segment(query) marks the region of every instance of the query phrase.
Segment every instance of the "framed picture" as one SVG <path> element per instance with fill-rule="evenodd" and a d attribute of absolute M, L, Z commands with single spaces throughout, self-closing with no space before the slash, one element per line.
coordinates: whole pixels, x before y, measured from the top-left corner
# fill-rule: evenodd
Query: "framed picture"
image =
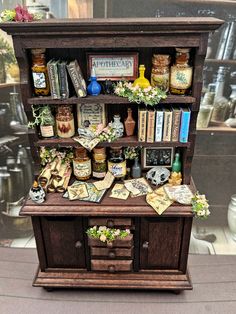
<path fill-rule="evenodd" d="M 81 128 L 87 127 L 90 125 L 97 125 L 102 123 L 105 127 L 106 123 L 106 117 L 105 104 L 77 104 L 77 115 L 78 127 Z"/>
<path fill-rule="evenodd" d="M 123 79 L 128 80 L 135 80 L 138 76 L 138 53 L 126 53 L 117 53 L 103 54 L 97 53 L 87 54 L 88 66 L 88 74 L 90 78 L 92 67 L 96 68 L 95 69 L 97 80 L 106 80 L 106 79 L 114 81 Z"/>
<path fill-rule="evenodd" d="M 172 167 L 173 157 L 173 147 L 145 147 L 147 148 L 143 148 L 141 157 L 142 161 L 142 165 L 143 169 L 149 169 L 153 167 L 160 166 L 170 168 Z"/>

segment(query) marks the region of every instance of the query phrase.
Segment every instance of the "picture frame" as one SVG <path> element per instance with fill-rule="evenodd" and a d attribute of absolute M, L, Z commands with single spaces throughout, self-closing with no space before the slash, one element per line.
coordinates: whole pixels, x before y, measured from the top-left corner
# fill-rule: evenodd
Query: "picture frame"
<path fill-rule="evenodd" d="M 108 54 L 100 53 L 87 53 L 88 73 L 88 77 L 90 77 L 92 68 L 94 66 L 97 80 L 101 81 L 108 80 L 115 81 L 123 79 L 123 80 L 127 80 L 134 81 L 138 76 L 138 52 L 118 52 L 114 53 L 106 53 Z"/>
<path fill-rule="evenodd" d="M 106 119 L 106 115 L 105 104 L 84 104 L 78 103 L 77 106 L 77 117 L 78 127 L 81 128 L 87 127 L 90 125 L 96 125 L 103 124 L 105 127 L 107 122 Z"/>
<path fill-rule="evenodd" d="M 142 168 L 145 169 L 150 169 L 154 167 L 163 167 L 170 168 L 172 167 L 174 152 L 174 148 L 172 147 L 146 147 L 142 149 L 141 158 Z"/>

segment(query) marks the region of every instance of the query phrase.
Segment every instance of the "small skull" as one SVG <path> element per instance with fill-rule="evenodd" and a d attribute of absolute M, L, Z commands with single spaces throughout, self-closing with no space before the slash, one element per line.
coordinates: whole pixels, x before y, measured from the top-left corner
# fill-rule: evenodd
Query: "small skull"
<path fill-rule="evenodd" d="M 146 175 L 146 178 L 152 181 L 150 182 L 155 185 L 159 185 L 162 184 L 167 181 L 170 175 L 170 171 L 167 168 L 163 167 L 154 167 L 148 171 Z"/>

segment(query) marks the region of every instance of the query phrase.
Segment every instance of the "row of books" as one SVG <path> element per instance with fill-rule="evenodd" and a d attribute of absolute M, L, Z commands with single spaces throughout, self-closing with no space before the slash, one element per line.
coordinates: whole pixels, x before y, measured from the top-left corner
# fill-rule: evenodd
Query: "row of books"
<path fill-rule="evenodd" d="M 169 142 L 171 141 L 184 143 L 188 142 L 188 138 L 191 112 L 188 108 L 173 107 L 171 108 L 163 108 L 155 110 L 139 109 L 138 116 L 138 140 L 142 142 L 149 142 L 149 143 L 162 141 Z"/>
<path fill-rule="evenodd" d="M 79 64 L 76 60 L 70 62 L 51 59 L 47 64 L 47 69 L 48 73 L 49 81 L 51 96 L 54 99 L 67 99 L 70 95 L 68 75 L 69 74 L 76 93 L 78 97 L 85 97 L 87 94 L 86 87 L 86 83 L 83 77 Z"/>

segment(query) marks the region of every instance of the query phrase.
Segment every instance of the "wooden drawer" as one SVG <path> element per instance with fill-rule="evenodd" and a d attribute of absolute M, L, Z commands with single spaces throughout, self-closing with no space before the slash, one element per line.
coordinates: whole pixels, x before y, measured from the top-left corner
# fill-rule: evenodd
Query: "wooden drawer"
<path fill-rule="evenodd" d="M 112 259 L 117 258 L 132 258 L 133 256 L 133 248 L 109 248 L 95 247 L 91 247 L 90 250 L 91 257 L 100 257 Z"/>
<path fill-rule="evenodd" d="M 96 271 L 106 271 L 112 273 L 126 271 L 131 271 L 132 269 L 132 260 L 98 260 L 94 259 L 92 260 L 91 261 L 91 270 Z"/>
<path fill-rule="evenodd" d="M 132 225 L 132 219 L 130 218 L 115 218 L 109 217 L 111 218 L 89 218 L 88 221 L 89 226 L 105 226 L 110 228 L 117 227 L 130 228 Z"/>
<path fill-rule="evenodd" d="M 98 239 L 96 239 L 88 237 L 88 245 L 94 247 L 105 247 L 109 248 L 118 247 L 122 247 L 131 248 L 133 245 L 133 234 L 129 234 L 128 236 L 122 239 L 117 239 L 113 241 L 110 243 L 103 242 Z"/>

